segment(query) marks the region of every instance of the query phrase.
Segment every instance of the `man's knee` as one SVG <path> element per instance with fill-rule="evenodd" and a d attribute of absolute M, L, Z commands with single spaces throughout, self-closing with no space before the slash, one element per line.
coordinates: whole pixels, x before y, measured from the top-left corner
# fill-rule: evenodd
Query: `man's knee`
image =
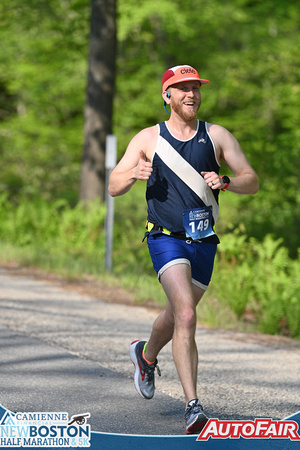
<path fill-rule="evenodd" d="M 190 307 L 184 307 L 176 314 L 175 321 L 176 326 L 180 326 L 181 328 L 190 329 L 194 329 L 196 325 L 196 312 L 194 308 Z"/>

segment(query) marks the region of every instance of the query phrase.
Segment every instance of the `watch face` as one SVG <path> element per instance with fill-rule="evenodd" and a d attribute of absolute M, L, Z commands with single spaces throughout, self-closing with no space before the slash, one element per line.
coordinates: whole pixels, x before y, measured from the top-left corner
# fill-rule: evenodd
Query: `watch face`
<path fill-rule="evenodd" d="M 225 175 L 225 176 L 222 177 L 223 182 L 229 184 L 230 182 L 230 178 L 229 177 Z"/>

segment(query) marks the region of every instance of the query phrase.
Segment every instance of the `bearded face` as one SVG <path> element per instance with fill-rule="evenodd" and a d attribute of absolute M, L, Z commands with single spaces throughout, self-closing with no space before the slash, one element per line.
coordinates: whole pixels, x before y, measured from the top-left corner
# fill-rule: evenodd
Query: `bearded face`
<path fill-rule="evenodd" d="M 171 87 L 171 103 L 170 103 L 172 111 L 178 115 L 182 119 L 189 122 L 195 119 L 201 104 L 200 83 L 197 81 L 188 81 L 186 82 L 179 83 Z"/>

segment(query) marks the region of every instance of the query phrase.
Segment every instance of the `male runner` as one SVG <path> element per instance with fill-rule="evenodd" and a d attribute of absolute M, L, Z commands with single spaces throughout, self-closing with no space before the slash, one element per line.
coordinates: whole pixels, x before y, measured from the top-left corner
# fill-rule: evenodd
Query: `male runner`
<path fill-rule="evenodd" d="M 218 197 L 221 189 L 240 194 L 255 194 L 259 188 L 257 177 L 233 135 L 221 126 L 198 120 L 197 115 L 201 102 L 200 87 L 210 81 L 200 78 L 194 67 L 183 65 L 168 69 L 162 77 L 162 95 L 164 102 L 171 110 L 169 120 L 141 131 L 131 140 L 123 157 L 112 172 L 108 189 L 112 196 L 124 195 L 138 179 L 147 181 L 146 197 L 148 206 L 147 229 L 147 241 L 153 264 L 166 295 L 166 307 L 154 322 L 149 342 L 135 341 L 130 345 L 130 357 L 135 366 L 134 383 L 139 394 L 147 400 L 154 396 L 154 372 L 157 367 L 157 356 L 162 348 L 172 339 L 173 358 L 184 392 L 186 403 L 185 417 L 187 434 L 200 432 L 208 419 L 204 412 L 197 394 L 198 353 L 195 341 L 196 323 L 196 307 L 208 287 L 211 278 L 216 250 L 219 240 L 214 230 L 218 215 Z M 229 167 L 234 176 L 220 176 L 219 171 L 222 159 Z"/>

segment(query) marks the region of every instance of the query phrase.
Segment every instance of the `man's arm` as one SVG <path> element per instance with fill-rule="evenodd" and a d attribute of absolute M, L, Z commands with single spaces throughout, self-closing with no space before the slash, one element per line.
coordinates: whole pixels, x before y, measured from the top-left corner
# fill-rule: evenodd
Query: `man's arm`
<path fill-rule="evenodd" d="M 259 187 L 258 177 L 248 161 L 235 137 L 227 130 L 221 126 L 209 124 L 209 131 L 216 147 L 217 157 L 219 161 L 224 160 L 234 174 L 234 177 L 230 177 L 230 184 L 226 190 L 240 194 L 254 194 L 258 191 Z M 224 188 L 224 183 L 221 177 L 214 172 L 201 172 L 206 182 L 212 189 L 220 189 Z"/>
<path fill-rule="evenodd" d="M 128 192 L 133 185 L 138 180 L 148 180 L 152 172 L 152 164 L 150 161 L 152 155 L 151 149 L 153 145 L 153 139 L 155 142 L 155 127 L 151 127 L 143 130 L 134 137 L 129 144 L 125 153 L 121 160 L 113 170 L 110 176 L 108 190 L 111 196 L 113 197 L 122 195 Z"/>

